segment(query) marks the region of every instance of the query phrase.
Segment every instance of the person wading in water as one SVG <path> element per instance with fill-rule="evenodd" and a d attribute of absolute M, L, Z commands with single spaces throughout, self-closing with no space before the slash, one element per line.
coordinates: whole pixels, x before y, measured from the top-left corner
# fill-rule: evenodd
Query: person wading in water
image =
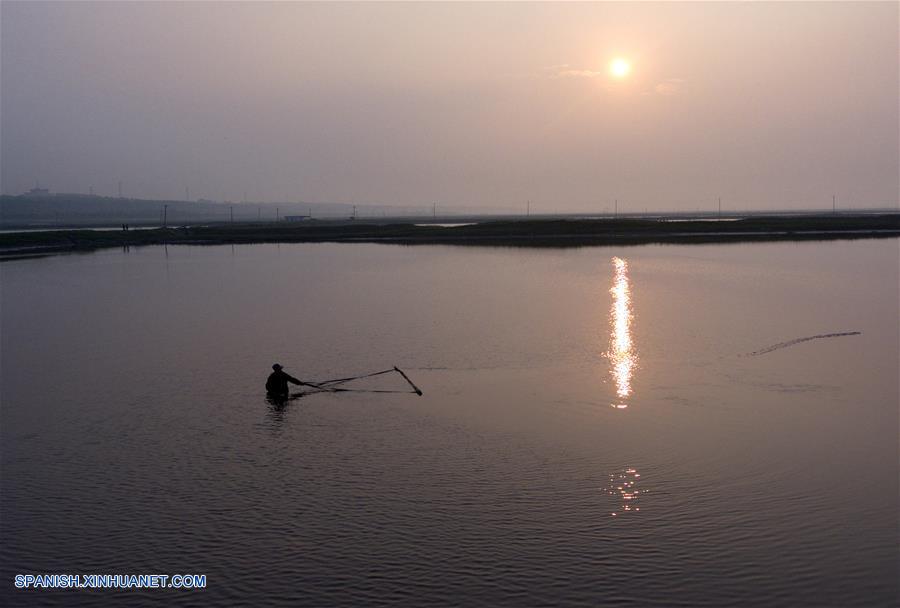
<path fill-rule="evenodd" d="M 283 371 L 282 365 L 276 363 L 272 367 L 274 371 L 269 376 L 266 382 L 266 389 L 268 396 L 277 399 L 287 399 L 289 396 L 289 388 L 288 383 L 299 385 L 303 385 L 304 383 Z"/>

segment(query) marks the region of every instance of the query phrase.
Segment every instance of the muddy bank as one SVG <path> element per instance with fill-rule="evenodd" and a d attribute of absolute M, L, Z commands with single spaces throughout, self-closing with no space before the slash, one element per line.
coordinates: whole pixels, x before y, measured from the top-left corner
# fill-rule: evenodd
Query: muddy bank
<path fill-rule="evenodd" d="M 895 238 L 900 236 L 900 214 L 860 215 L 782 217 L 756 217 L 727 222 L 715 222 L 699 220 L 671 222 L 643 219 L 490 221 L 469 225 L 448 227 L 405 224 L 346 222 L 310 222 L 259 224 L 224 224 L 208 226 L 119 231 L 67 230 L 0 234 L 0 258 L 8 258 L 108 248 L 169 244 L 199 245 L 310 242 L 378 242 L 413 245 L 420 244 L 543 247 L 573 247 L 597 245 L 625 245 L 655 243 L 709 243 L 790 240 L 818 240 L 872 238 Z"/>

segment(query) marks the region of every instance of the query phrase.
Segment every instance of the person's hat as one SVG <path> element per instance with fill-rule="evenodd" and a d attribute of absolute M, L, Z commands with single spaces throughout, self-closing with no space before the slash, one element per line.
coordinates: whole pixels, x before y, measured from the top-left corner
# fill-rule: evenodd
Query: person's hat
<path fill-rule="evenodd" d="M 272 368 L 277 371 L 282 369 L 282 367 L 281 365 L 276 363 L 277 364 L 273 364 Z"/>

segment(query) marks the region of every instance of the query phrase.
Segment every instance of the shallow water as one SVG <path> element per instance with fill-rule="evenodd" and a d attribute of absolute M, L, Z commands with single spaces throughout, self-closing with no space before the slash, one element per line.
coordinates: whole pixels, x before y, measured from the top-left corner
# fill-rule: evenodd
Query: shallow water
<path fill-rule="evenodd" d="M 2 461 L 0 585 L 4 605 L 97 605 L 112 599 L 131 605 L 348 606 L 384 604 L 494 606 L 888 606 L 897 603 L 898 413 L 898 240 L 549 250 L 315 244 L 148 248 L 3 262 L 0 349 Z M 263 382 L 275 360 L 302 379 L 324 379 L 400 366 L 425 394 L 311 394 L 279 408 L 264 401 Z M 209 586 L 199 591 L 15 592 L 11 577 L 16 573 L 205 573 Z M 854 331 L 861 334 L 806 341 L 755 356 L 750 354 L 799 338 Z M 406 389 L 402 379 L 387 374 L 369 387 Z"/>

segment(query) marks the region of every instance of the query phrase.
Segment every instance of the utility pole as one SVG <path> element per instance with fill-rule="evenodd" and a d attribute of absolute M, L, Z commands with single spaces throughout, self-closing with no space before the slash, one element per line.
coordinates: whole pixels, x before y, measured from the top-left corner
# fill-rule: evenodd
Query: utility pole
<path fill-rule="evenodd" d="M 617 199 L 615 199 L 614 206 L 614 217 L 618 218 L 617 217 L 618 215 L 617 206 Z"/>
<path fill-rule="evenodd" d="M 721 216 L 721 197 L 719 197 L 718 200 L 718 215 Z"/>
<path fill-rule="evenodd" d="M 167 227 L 167 213 L 168 203 L 164 205 L 163 225 L 164 228 Z"/>
<path fill-rule="evenodd" d="M 120 180 L 118 183 L 118 198 L 121 199 L 122 197 L 122 183 Z"/>
<path fill-rule="evenodd" d="M 436 219 L 436 203 L 434 203 L 433 206 L 433 218 Z"/>
<path fill-rule="evenodd" d="M 526 211 L 526 217 L 529 217 L 530 215 L 530 203 L 531 205 L 530 199 L 528 202 L 527 200 Z"/>
<path fill-rule="evenodd" d="M 230 222 L 233 224 L 234 219 L 233 206 L 231 206 L 230 209 Z"/>
<path fill-rule="evenodd" d="M 279 209 L 280 208 L 276 207 L 276 222 L 280 220 Z"/>
<path fill-rule="evenodd" d="M 836 213 L 836 197 L 837 196 L 833 195 L 833 214 Z"/>
<path fill-rule="evenodd" d="M 190 196 L 189 187 L 186 186 L 185 189 L 185 199 L 186 201 L 190 201 Z"/>
<path fill-rule="evenodd" d="M 262 207 L 258 206 L 258 221 L 261 221 L 261 208 Z"/>

